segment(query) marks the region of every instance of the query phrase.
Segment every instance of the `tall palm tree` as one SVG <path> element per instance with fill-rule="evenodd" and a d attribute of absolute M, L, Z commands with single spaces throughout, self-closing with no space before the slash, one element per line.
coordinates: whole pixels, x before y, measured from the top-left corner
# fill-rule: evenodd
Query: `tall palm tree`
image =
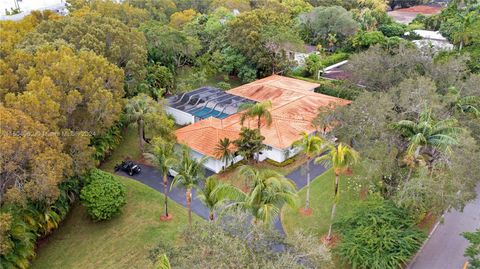
<path fill-rule="evenodd" d="M 265 119 L 266 126 L 270 126 L 272 123 L 272 116 L 269 110 L 272 108 L 272 104 L 270 100 L 254 103 L 243 103 L 239 108 L 240 111 L 246 110 L 242 113 L 241 120 L 241 125 L 243 125 L 246 120 L 251 118 L 257 120 L 257 129 L 260 131 L 262 119 Z"/>
<path fill-rule="evenodd" d="M 293 146 L 300 148 L 303 153 L 307 156 L 307 160 L 305 164 L 305 168 L 307 177 L 306 194 L 305 208 L 306 210 L 310 208 L 310 163 L 313 158 L 324 150 L 324 146 L 325 142 L 318 136 L 314 135 L 310 136 L 310 135 L 302 131 L 302 138 L 294 143 Z"/>
<path fill-rule="evenodd" d="M 144 156 L 161 172 L 163 176 L 164 194 L 164 199 L 165 215 L 167 218 L 170 217 L 168 211 L 168 176 L 169 170 L 175 166 L 176 161 L 174 151 L 174 144 L 170 142 L 164 140 L 160 138 L 155 138 L 152 143 L 153 147 L 151 153 L 144 153 Z"/>
<path fill-rule="evenodd" d="M 219 141 L 215 149 L 215 154 L 217 158 L 221 159 L 224 163 L 224 169 L 228 168 L 228 164 L 233 158 L 233 153 L 232 146 L 233 142 L 228 138 L 226 137 L 224 138 L 219 140 Z"/>
<path fill-rule="evenodd" d="M 456 126 L 458 122 L 453 118 L 437 121 L 433 119 L 431 109 L 425 108 L 420 115 L 418 121 L 402 120 L 394 124 L 393 128 L 399 131 L 401 136 L 405 138 L 408 142 L 408 146 L 406 150 L 406 159 L 418 160 L 422 151 L 422 150 L 428 155 L 433 158 L 438 155 L 437 152 L 449 152 L 452 145 L 457 144 L 459 135 L 463 129 Z M 406 181 L 410 179 L 413 169 L 413 165 L 411 165 Z"/>
<path fill-rule="evenodd" d="M 192 222 L 191 210 L 192 194 L 192 189 L 198 187 L 201 181 L 204 177 L 203 165 L 207 159 L 202 157 L 199 161 L 191 157 L 191 152 L 189 148 L 183 145 L 183 149 L 181 155 L 181 161 L 176 168 L 177 175 L 173 179 L 171 184 L 171 188 L 180 186 L 186 189 L 186 204 L 188 209 L 189 221 L 190 226 Z"/>
<path fill-rule="evenodd" d="M 334 198 L 332 206 L 331 215 L 331 220 L 327 237 L 327 240 L 330 240 L 332 236 L 332 226 L 336 213 L 336 206 L 339 199 L 339 185 L 340 175 L 345 169 L 350 167 L 358 162 L 359 158 L 359 154 L 352 148 L 347 145 L 341 143 L 336 146 L 334 145 L 329 145 L 329 152 L 326 154 L 317 158 L 316 158 L 315 162 L 324 164 L 326 166 L 331 165 L 334 169 L 335 179 Z"/>
<path fill-rule="evenodd" d="M 248 193 L 245 193 L 235 187 L 236 191 L 232 189 L 229 194 L 233 202 L 227 206 L 230 207 L 237 207 L 250 213 L 254 218 L 254 223 L 258 223 L 260 222 L 266 225 L 271 225 L 278 216 L 283 205 L 287 204 L 291 206 L 295 206 L 297 200 L 296 187 L 294 183 L 276 171 L 264 169 L 265 170 L 259 170 L 249 166 L 242 166 L 240 170 L 241 176 L 248 177 L 252 180 L 252 187 Z"/>
<path fill-rule="evenodd" d="M 236 191 L 234 186 L 232 185 L 220 182 L 215 176 L 211 176 L 206 179 L 204 187 L 199 189 L 197 196 L 206 206 L 209 210 L 209 220 L 212 221 L 214 220 L 214 212 L 218 207 L 222 205 L 224 201 L 228 200 L 228 198 L 236 195 Z"/>
<path fill-rule="evenodd" d="M 126 116 L 130 122 L 136 122 L 138 130 L 139 138 L 140 149 L 144 152 L 145 136 L 144 126 L 145 122 L 145 118 L 149 113 L 153 113 L 158 112 L 158 106 L 156 102 L 152 98 L 144 94 L 140 94 L 130 99 L 129 99 L 125 107 Z"/>
<path fill-rule="evenodd" d="M 478 15 L 477 12 L 472 12 L 464 13 L 458 12 L 456 15 L 457 25 L 456 23 L 457 28 L 454 32 L 452 37 L 455 44 L 458 44 L 460 50 L 462 50 L 464 45 L 468 45 L 472 38 L 474 38 L 475 32 L 473 25 L 475 22 Z"/>

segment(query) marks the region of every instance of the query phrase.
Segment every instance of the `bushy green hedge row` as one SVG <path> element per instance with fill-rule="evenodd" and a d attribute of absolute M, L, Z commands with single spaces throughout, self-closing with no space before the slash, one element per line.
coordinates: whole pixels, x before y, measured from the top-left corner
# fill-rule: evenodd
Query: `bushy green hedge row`
<path fill-rule="evenodd" d="M 266 159 L 266 162 L 277 167 L 284 167 L 289 165 L 295 162 L 296 160 L 296 156 L 294 156 L 280 163 L 270 159 Z"/>
<path fill-rule="evenodd" d="M 126 187 L 111 174 L 94 168 L 87 177 L 86 186 L 81 191 L 80 197 L 84 206 L 85 206 L 91 218 L 96 221 L 107 220 L 117 215 L 121 212 L 121 208 L 126 204 Z"/>
<path fill-rule="evenodd" d="M 343 61 L 348 59 L 350 55 L 349 53 L 343 52 L 336 52 L 336 53 L 326 56 L 321 56 L 321 62 L 324 67 L 327 67 L 332 65 Z"/>
<path fill-rule="evenodd" d="M 315 92 L 324 94 L 348 100 L 355 100 L 358 95 L 362 92 L 362 90 L 353 88 L 346 87 L 342 85 L 340 86 L 338 85 L 325 83 L 315 89 Z"/>

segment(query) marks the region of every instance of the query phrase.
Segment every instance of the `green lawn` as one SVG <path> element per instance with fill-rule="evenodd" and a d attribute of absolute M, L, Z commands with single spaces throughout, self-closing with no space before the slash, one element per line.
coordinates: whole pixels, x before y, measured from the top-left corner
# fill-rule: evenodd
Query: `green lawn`
<path fill-rule="evenodd" d="M 294 208 L 284 207 L 282 211 L 282 224 L 287 235 L 292 233 L 298 228 L 316 235 L 321 236 L 327 233 L 330 222 L 331 206 L 332 206 L 334 187 L 334 176 L 331 169 L 319 176 L 311 183 L 310 200 L 311 198 L 310 205 L 313 210 L 313 214 L 309 216 L 304 216 L 299 213 L 299 208 Z M 359 199 L 359 193 L 346 188 L 347 178 L 342 175 L 340 182 L 340 200 L 337 206 L 337 217 L 339 217 L 345 213 L 350 209 L 353 202 Z M 303 207 L 305 203 L 306 188 L 304 187 L 299 193 L 300 202 L 298 206 Z"/>
<path fill-rule="evenodd" d="M 137 129 L 136 124 L 131 124 L 123 131 L 122 138 L 121 142 L 107 159 L 106 161 L 102 163 L 100 167 L 101 169 L 109 172 L 113 172 L 115 165 L 119 163 L 128 157 L 134 160 L 139 160 L 142 156 L 139 146 L 138 132 Z"/>
<path fill-rule="evenodd" d="M 170 211 L 175 217 L 171 222 L 160 222 L 159 218 L 163 209 L 163 198 L 162 194 L 140 183 L 123 177 L 119 177 L 121 181 L 125 183 L 127 188 L 127 204 L 124 208 L 122 214 L 109 221 L 96 223 L 89 219 L 84 208 L 80 205 L 74 207 L 59 229 L 53 233 L 46 243 L 39 248 L 36 260 L 34 260 L 32 267 L 40 269 L 71 268 L 151 268 L 152 264 L 148 258 L 149 251 L 160 242 L 174 243 L 188 222 L 187 210 L 174 202 L 170 202 Z M 202 221 L 199 216 L 193 215 L 195 221 Z"/>

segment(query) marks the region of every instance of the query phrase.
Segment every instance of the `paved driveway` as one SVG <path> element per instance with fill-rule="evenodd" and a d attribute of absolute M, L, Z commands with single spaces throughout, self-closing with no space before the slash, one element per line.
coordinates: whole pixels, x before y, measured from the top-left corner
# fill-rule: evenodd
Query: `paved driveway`
<path fill-rule="evenodd" d="M 153 167 L 140 164 L 142 171 L 141 173 L 130 177 L 127 173 L 120 171 L 117 174 L 136 180 L 160 192 L 164 193 L 163 179 L 161 173 L 159 172 Z M 193 190 L 192 211 L 206 220 L 209 214 L 209 210 L 205 206 L 197 197 L 195 189 Z M 306 176 L 303 174 L 302 167 L 300 167 L 288 175 L 287 177 L 296 183 L 298 191 L 306 185 Z M 181 188 L 173 188 L 169 193 L 169 198 L 183 206 L 186 206 L 185 189 Z M 326 168 L 321 165 L 316 165 L 311 162 L 310 166 L 311 178 L 313 179 L 326 171 Z M 274 225 L 277 230 L 284 235 L 284 231 L 280 219 L 277 219 Z M 213 174 L 213 173 L 207 170 L 205 171 L 207 177 Z M 170 188 L 172 178 L 170 176 L 168 182 L 168 188 Z"/>
<path fill-rule="evenodd" d="M 416 258 L 407 269 L 461 269 L 467 259 L 463 256 L 465 250 L 468 245 L 468 241 L 461 236 L 460 234 L 466 231 L 474 231 L 480 227 L 480 184 L 476 186 L 477 199 L 471 202 L 465 207 L 463 212 L 453 211 L 446 213 L 444 217 L 444 222 L 439 225 Z"/>

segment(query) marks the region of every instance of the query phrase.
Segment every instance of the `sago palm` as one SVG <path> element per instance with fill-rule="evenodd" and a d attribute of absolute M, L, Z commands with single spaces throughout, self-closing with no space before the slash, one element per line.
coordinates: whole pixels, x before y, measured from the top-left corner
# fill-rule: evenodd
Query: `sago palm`
<path fill-rule="evenodd" d="M 238 110 L 244 111 L 241 116 L 241 125 L 244 125 L 245 120 L 250 119 L 257 119 L 257 129 L 260 131 L 262 119 L 265 120 L 266 126 L 270 126 L 272 123 L 272 116 L 269 110 L 272 108 L 272 104 L 270 100 L 254 103 L 245 103 L 240 106 Z"/>
<path fill-rule="evenodd" d="M 334 196 L 331 213 L 331 219 L 327 236 L 327 240 L 330 240 L 332 236 L 332 226 L 336 213 L 336 208 L 339 198 L 339 187 L 340 175 L 345 169 L 350 167 L 358 162 L 359 158 L 359 154 L 352 148 L 347 145 L 341 143 L 337 145 L 330 145 L 328 153 L 315 159 L 315 163 L 321 163 L 326 166 L 330 166 L 333 168 L 335 177 L 334 192 Z"/>
<path fill-rule="evenodd" d="M 233 143 L 230 139 L 225 137 L 225 138 L 219 140 L 219 141 L 215 149 L 215 156 L 220 159 L 224 162 L 224 169 L 226 169 L 228 165 L 229 161 L 233 160 L 233 152 L 232 147 Z"/>
<path fill-rule="evenodd" d="M 432 157 L 436 155 L 436 152 L 449 152 L 452 145 L 457 144 L 459 135 L 463 129 L 457 127 L 457 121 L 453 118 L 437 121 L 433 119 L 431 109 L 426 108 L 421 112 L 418 121 L 402 120 L 393 125 L 393 128 L 399 132 L 401 136 L 407 140 L 408 144 L 406 151 L 407 159 L 417 160 L 419 157 L 422 149 L 425 149 L 427 154 Z M 407 182 L 411 176 L 413 170 L 413 166 L 410 166 L 410 170 L 407 177 Z"/>
<path fill-rule="evenodd" d="M 295 184 L 278 172 L 271 170 L 258 170 L 250 166 L 243 166 L 240 170 L 241 176 L 248 177 L 252 180 L 252 187 L 248 193 L 245 193 L 237 189 L 236 192 L 231 191 L 231 195 L 235 194 L 234 202 L 228 205 L 228 207 L 236 207 L 250 213 L 254 219 L 254 223 L 258 223 L 260 222 L 266 225 L 271 225 L 278 216 L 283 205 L 287 204 L 293 207 L 296 206 L 297 197 Z"/>
<path fill-rule="evenodd" d="M 157 112 L 157 106 L 154 100 L 150 97 L 144 94 L 140 94 L 128 100 L 125 107 L 125 111 L 127 119 L 131 122 L 136 122 L 138 130 L 140 149 L 144 152 L 145 136 L 144 127 L 145 121 L 145 117 L 150 113 Z"/>
<path fill-rule="evenodd" d="M 305 164 L 306 176 L 307 176 L 306 195 L 305 208 L 306 210 L 310 208 L 310 163 L 312 159 L 323 151 L 325 142 L 324 143 L 323 139 L 315 135 L 309 135 L 303 131 L 302 138 L 294 143 L 293 146 L 300 148 L 303 153 L 307 156 L 307 160 Z"/>
<path fill-rule="evenodd" d="M 151 153 L 145 153 L 144 155 L 161 173 L 163 178 L 164 192 L 164 199 L 165 217 L 169 218 L 168 207 L 168 176 L 169 170 L 175 166 L 176 161 L 174 151 L 174 144 L 170 142 L 164 140 L 160 138 L 154 138 L 152 145 L 153 145 Z"/>
<path fill-rule="evenodd" d="M 171 184 L 171 188 L 180 186 L 186 189 L 186 205 L 188 209 L 189 222 L 190 226 L 192 222 L 192 211 L 191 207 L 192 197 L 192 189 L 198 187 L 201 181 L 204 177 L 204 173 L 203 166 L 207 158 L 202 158 L 199 160 L 191 157 L 191 153 L 190 149 L 183 145 L 183 149 L 181 155 L 181 160 L 179 164 L 176 168 L 177 175 L 173 179 Z"/>
<path fill-rule="evenodd" d="M 197 197 L 202 201 L 209 210 L 209 220 L 212 221 L 214 220 L 214 212 L 227 200 L 232 197 L 236 197 L 237 191 L 234 186 L 229 184 L 220 182 L 215 176 L 211 176 L 206 179 L 204 187 L 199 189 Z"/>

